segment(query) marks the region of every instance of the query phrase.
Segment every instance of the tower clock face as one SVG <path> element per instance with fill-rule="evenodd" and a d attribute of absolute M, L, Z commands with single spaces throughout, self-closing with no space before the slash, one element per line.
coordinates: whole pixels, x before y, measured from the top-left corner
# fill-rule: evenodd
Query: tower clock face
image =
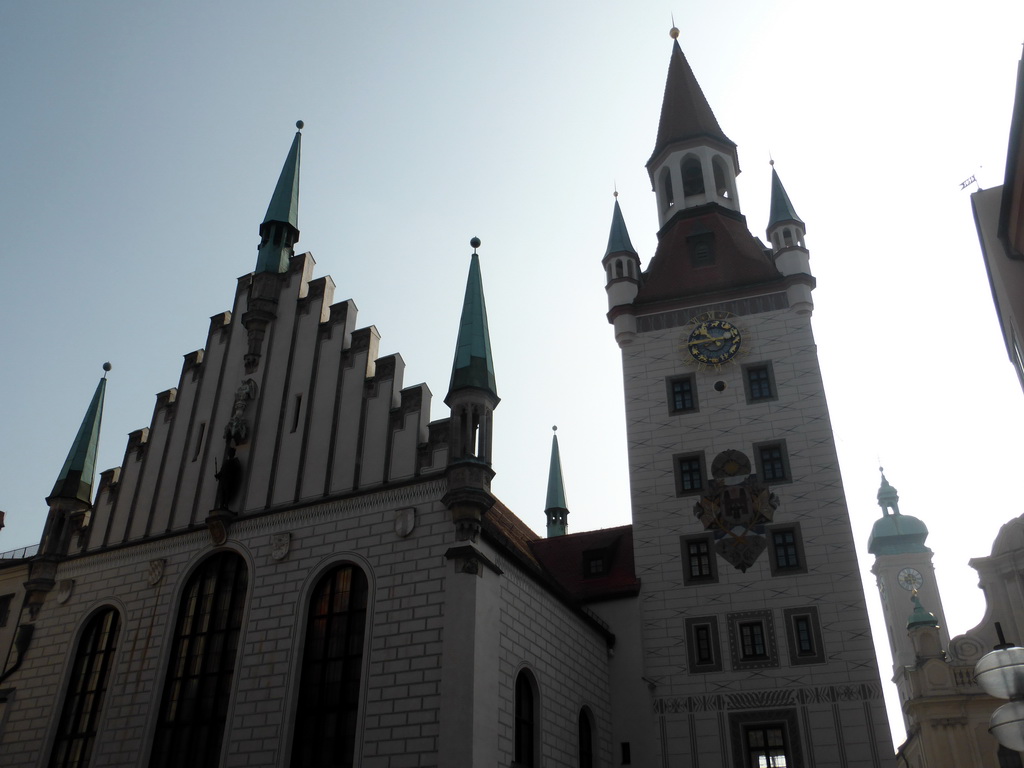
<path fill-rule="evenodd" d="M 908 591 L 912 591 L 920 588 L 923 584 L 923 578 L 920 572 L 913 568 L 908 567 L 903 569 L 898 573 L 897 580 L 901 587 Z"/>
<path fill-rule="evenodd" d="M 740 350 L 742 338 L 739 328 L 728 319 L 724 313 L 708 313 L 694 319 L 691 330 L 682 343 L 682 356 L 690 358 L 699 365 L 719 367 L 734 359 Z"/>

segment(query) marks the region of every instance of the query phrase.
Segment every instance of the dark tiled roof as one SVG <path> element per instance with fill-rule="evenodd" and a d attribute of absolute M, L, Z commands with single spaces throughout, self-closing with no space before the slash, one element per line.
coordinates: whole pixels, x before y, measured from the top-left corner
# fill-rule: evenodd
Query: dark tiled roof
<path fill-rule="evenodd" d="M 536 538 L 529 543 L 535 557 L 547 573 L 575 599 L 583 603 L 638 594 L 640 583 L 635 574 L 632 534 L 632 525 L 542 539 Z M 585 578 L 585 554 L 607 558 L 604 575 Z"/>
<path fill-rule="evenodd" d="M 635 302 L 639 304 L 656 302 L 778 280 L 781 276 L 760 242 L 748 231 L 744 218 L 715 204 L 684 210 L 670 221 L 659 235 L 659 242 L 656 252 L 643 276 L 643 281 Z M 697 267 L 691 262 L 689 237 L 712 237 L 714 258 L 713 264 Z"/>

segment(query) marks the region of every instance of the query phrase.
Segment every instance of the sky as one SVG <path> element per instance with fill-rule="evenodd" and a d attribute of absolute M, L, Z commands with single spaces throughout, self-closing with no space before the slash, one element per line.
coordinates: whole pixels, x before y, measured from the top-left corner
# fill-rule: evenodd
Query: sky
<path fill-rule="evenodd" d="M 444 403 L 473 236 L 478 236 L 499 395 L 494 437 L 494 492 L 536 530 L 542 531 L 551 428 L 557 424 L 572 531 L 626 524 L 630 515 L 620 358 L 608 321 L 602 267 L 615 190 L 644 266 L 656 247 L 657 214 L 644 164 L 653 148 L 671 45 L 668 32 L 673 14 L 684 51 L 726 135 L 740 146 L 739 200 L 752 232 L 763 238 L 768 212 L 771 156 L 803 221 L 817 284 L 813 324 L 885 681 L 891 669 L 865 542 L 876 518 L 879 463 L 900 494 L 900 509 L 927 522 L 951 636 L 977 625 L 985 608 L 969 558 L 987 555 L 1001 525 L 1024 511 L 1011 486 L 1023 453 L 1024 399 L 1002 344 L 963 179 L 973 176 L 986 189 L 1002 182 L 1016 68 L 1024 38 L 1024 5 L 1017 0 L 966 3 L 866 0 L 850 7 L 810 0 L 719 2 L 412 2 L 62 2 L 0 3 L 0 203 L 5 281 L 0 282 L 0 508 L 7 512 L 0 552 L 38 542 L 51 489 L 106 361 L 112 362 L 98 463 L 101 469 L 120 465 L 128 432 L 149 425 L 156 393 L 177 385 L 183 355 L 203 346 L 210 316 L 230 308 L 236 279 L 254 268 L 259 228 L 298 119 L 304 120 L 298 243 L 337 284 L 336 300 L 355 299 L 361 326 L 376 325 L 383 355 L 400 352 L 407 364 L 405 386 L 426 382 L 434 394 L 433 419 L 446 418 Z M 892 685 L 886 684 L 897 743 L 903 739 Z"/>

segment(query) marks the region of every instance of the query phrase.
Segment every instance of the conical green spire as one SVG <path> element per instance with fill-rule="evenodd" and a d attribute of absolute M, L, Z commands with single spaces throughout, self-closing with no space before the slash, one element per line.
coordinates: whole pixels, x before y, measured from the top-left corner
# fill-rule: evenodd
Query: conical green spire
<path fill-rule="evenodd" d="M 478 255 L 475 250 L 480 242 L 474 238 L 473 243 L 474 251 L 471 260 L 449 390 L 449 396 L 458 389 L 475 388 L 485 390 L 497 397 L 486 310 Z"/>
<path fill-rule="evenodd" d="M 301 133 L 297 130 L 279 178 L 264 220 L 259 229 L 261 239 L 255 273 L 281 273 L 288 272 L 290 258 L 294 255 L 293 247 L 300 235 L 297 225 L 298 211 Z M 295 127 L 302 129 L 303 123 L 298 120 Z"/>
<path fill-rule="evenodd" d="M 106 374 L 100 380 L 63 467 L 47 500 L 49 504 L 58 499 L 78 501 L 90 506 L 92 499 L 92 490 L 96 467 L 96 462 L 106 384 Z M 110 366 L 108 362 L 104 366 L 105 372 L 110 370 Z"/>
<path fill-rule="evenodd" d="M 567 508 L 557 435 L 553 433 L 546 503 L 546 509 L 558 508 L 563 509 Z"/>
<path fill-rule="evenodd" d="M 769 230 L 783 222 L 791 221 L 804 225 L 803 221 L 797 215 L 777 172 L 773 164 L 772 173 L 770 219 L 768 226 Z"/>
<path fill-rule="evenodd" d="M 623 252 L 637 254 L 631 243 L 623 216 L 617 198 L 614 203 L 613 216 L 610 231 L 607 250 L 605 256 Z"/>
<path fill-rule="evenodd" d="M 263 223 L 280 222 L 289 224 L 297 229 L 300 161 L 301 131 L 296 132 L 278 181 Z M 301 127 L 301 120 L 297 127 Z"/>
<path fill-rule="evenodd" d="M 545 511 L 547 519 L 547 537 L 561 536 L 567 534 L 567 519 L 568 511 L 561 465 L 557 434 L 553 434 Z M 552 427 L 554 432 L 558 427 Z"/>

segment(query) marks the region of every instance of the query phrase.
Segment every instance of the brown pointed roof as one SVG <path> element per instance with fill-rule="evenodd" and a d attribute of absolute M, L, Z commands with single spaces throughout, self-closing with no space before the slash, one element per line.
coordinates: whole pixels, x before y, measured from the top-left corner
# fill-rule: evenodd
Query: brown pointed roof
<path fill-rule="evenodd" d="M 696 138 L 707 138 L 728 147 L 736 160 L 737 170 L 736 145 L 724 134 L 677 41 L 674 41 L 667 78 L 655 148 L 647 164 L 648 168 L 660 153 L 671 144 Z"/>
<path fill-rule="evenodd" d="M 750 233 L 742 216 L 726 210 L 714 203 L 682 212 L 672 219 L 659 234 L 658 247 L 645 272 L 635 304 L 657 303 L 685 297 L 733 289 L 783 279 L 761 242 Z M 710 241 L 713 257 L 710 264 L 696 265 L 691 257 L 691 243 L 696 239 Z"/>

